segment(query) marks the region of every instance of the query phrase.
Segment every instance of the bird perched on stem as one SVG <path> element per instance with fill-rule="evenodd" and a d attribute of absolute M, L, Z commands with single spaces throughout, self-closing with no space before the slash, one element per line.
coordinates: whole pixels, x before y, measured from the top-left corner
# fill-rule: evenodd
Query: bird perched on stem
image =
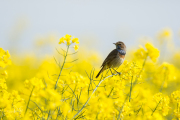
<path fill-rule="evenodd" d="M 96 78 L 98 78 L 98 77 L 104 70 L 109 69 L 110 69 L 111 73 L 112 73 L 111 69 L 113 69 L 115 71 L 119 74 L 121 74 L 114 69 L 115 68 L 116 68 L 120 66 L 124 61 L 126 53 L 126 46 L 123 42 L 119 41 L 115 43 L 112 43 L 116 45 L 116 49 L 112 50 L 106 58 L 102 64 L 101 69 L 97 75 Z"/>

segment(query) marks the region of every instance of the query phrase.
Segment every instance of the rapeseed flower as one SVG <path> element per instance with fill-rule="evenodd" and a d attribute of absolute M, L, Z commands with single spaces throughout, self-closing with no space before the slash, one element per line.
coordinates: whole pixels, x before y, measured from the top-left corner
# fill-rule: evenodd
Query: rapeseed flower
<path fill-rule="evenodd" d="M 79 47 L 80 46 L 76 45 L 74 46 L 73 46 L 75 50 L 76 51 L 77 51 Z"/>
<path fill-rule="evenodd" d="M 64 43 L 65 43 L 66 40 L 66 43 L 68 46 L 72 44 L 70 43 L 74 43 L 79 44 L 79 40 L 78 42 L 79 39 L 78 38 L 74 38 L 74 35 L 73 38 L 71 38 L 72 36 L 68 34 L 64 35 L 66 36 L 60 38 L 59 44 Z M 79 46 L 75 45 L 75 50 L 77 50 Z"/>
<path fill-rule="evenodd" d="M 78 39 L 79 40 L 78 38 L 74 38 L 74 37 L 73 35 L 72 43 L 80 44 L 79 43 Z"/>
<path fill-rule="evenodd" d="M 160 43 L 161 44 L 162 44 L 166 41 L 168 41 L 172 39 L 172 30 L 170 28 L 166 28 L 164 29 L 163 29 L 159 32 L 157 36 L 158 40 Z"/>
<path fill-rule="evenodd" d="M 66 41 L 70 41 L 72 36 L 67 34 L 64 36 L 64 40 Z"/>
<path fill-rule="evenodd" d="M 163 94 L 162 93 L 158 93 L 154 95 L 153 98 L 156 102 L 156 107 L 154 111 L 155 113 L 155 110 L 161 111 L 162 115 L 165 116 L 167 115 L 170 109 L 169 104 L 170 101 L 168 96 L 163 96 Z"/>
<path fill-rule="evenodd" d="M 9 51 L 8 50 L 6 51 L 1 48 L 0 49 L 0 69 L 2 67 L 3 68 L 7 67 L 6 66 L 11 64 L 11 60 L 9 59 L 10 57 Z"/>
<path fill-rule="evenodd" d="M 140 44 L 139 48 L 140 47 L 134 54 L 135 57 L 137 57 L 137 59 L 145 59 L 147 56 L 147 51 L 145 51 L 145 50 Z"/>
<path fill-rule="evenodd" d="M 141 47 L 134 53 L 136 59 L 131 60 L 130 58 L 123 63 L 117 71 L 121 72 L 121 75 L 114 75 L 109 71 L 107 70 L 100 79 L 94 79 L 97 70 L 92 67 L 97 65 L 90 62 L 93 61 L 99 63 L 100 58 L 99 58 L 97 53 L 89 53 L 87 59 L 83 52 L 78 55 L 81 59 L 75 65 L 73 55 L 78 52 L 68 52 L 72 50 L 68 46 L 72 45 L 77 48 L 80 46 L 76 45 L 79 43 L 78 38 L 73 38 L 68 34 L 61 38 L 60 39 L 59 44 L 65 43 L 68 50 L 63 50 L 65 54 L 62 54 L 63 59 L 55 58 L 55 61 L 50 58 L 43 60 L 43 62 L 39 64 L 33 63 L 35 65 L 29 65 L 30 61 L 37 61 L 35 57 L 32 57 L 27 59 L 21 58 L 21 67 L 20 67 L 14 63 L 6 69 L 4 69 L 9 63 L 5 61 L 11 60 L 9 52 L 2 49 L 0 49 L 0 61 L 2 66 L 0 70 L 0 118 L 3 119 L 79 119 L 120 119 L 124 120 L 135 119 L 140 120 L 149 119 L 155 119 L 162 120 L 171 118 L 176 119 L 180 119 L 180 93 L 178 89 L 180 74 L 179 68 L 171 60 L 171 64 L 166 62 L 154 63 L 159 57 L 158 49 L 154 47 L 150 42 L 146 44 L 145 48 Z M 18 84 L 18 87 L 12 87 L 11 80 L 16 80 Z M 162 91 L 160 86 L 163 86 L 163 95 L 161 92 L 154 94 L 158 91 Z M 169 88 L 172 92 L 169 99 Z M 150 58 L 153 62 L 145 59 Z M 84 66 L 86 66 L 86 71 L 84 71 Z M 24 81 L 24 85 L 22 85 L 22 81 Z M 114 74 L 116 72 L 112 70 Z M 27 75 L 24 71 L 26 71 Z"/>
<path fill-rule="evenodd" d="M 159 57 L 160 54 L 158 49 L 154 47 L 151 43 L 148 43 L 144 46 L 146 47 L 148 56 L 150 57 L 153 62 L 156 62 L 158 57 Z"/>
<path fill-rule="evenodd" d="M 61 37 L 59 43 L 59 44 L 64 43 L 65 43 L 64 40 L 66 39 L 63 37 Z"/>

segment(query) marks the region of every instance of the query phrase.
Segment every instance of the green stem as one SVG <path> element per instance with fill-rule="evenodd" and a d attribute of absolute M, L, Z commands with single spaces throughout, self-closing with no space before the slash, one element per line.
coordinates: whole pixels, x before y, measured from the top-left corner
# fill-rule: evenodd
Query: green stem
<path fill-rule="evenodd" d="M 51 110 L 49 110 L 48 115 L 48 116 L 47 120 L 50 118 Z"/>
<path fill-rule="evenodd" d="M 30 99 L 32 95 L 34 89 L 34 85 L 33 87 L 30 94 L 28 102 L 26 107 L 25 114 L 26 114 L 30 101 Z"/>
<path fill-rule="evenodd" d="M 77 115 L 85 108 L 92 96 L 100 85 L 104 80 L 108 78 L 113 76 L 114 75 L 110 75 L 104 78 L 104 79 L 100 81 L 93 91 L 88 99 L 81 109 L 73 116 L 72 120 L 75 118 L 76 118 Z M 117 75 L 116 73 L 115 75 Z"/>
<path fill-rule="evenodd" d="M 113 87 L 110 92 L 108 96 L 106 97 L 110 97 L 111 94 L 114 88 L 115 87 Z"/>
<path fill-rule="evenodd" d="M 57 79 L 54 89 L 56 90 L 57 89 L 57 85 L 62 72 L 64 66 L 66 62 L 66 59 L 68 54 L 69 46 L 71 45 L 68 45 L 67 48 L 67 50 L 65 54 L 63 63 L 61 67 L 60 72 Z M 51 110 L 49 110 L 48 115 L 48 116 L 47 120 L 50 118 Z"/>
<path fill-rule="evenodd" d="M 130 90 L 129 99 L 129 103 L 131 100 L 131 96 L 133 84 L 132 79 L 133 81 L 133 77 L 132 75 L 131 82 Z"/>
<path fill-rule="evenodd" d="M 119 113 L 117 120 L 121 119 L 120 116 L 124 107 L 125 104 L 129 96 L 127 96 L 124 101 L 123 105 L 120 110 Z M 138 76 L 140 76 L 140 75 L 142 72 L 144 68 L 148 55 L 148 53 L 146 57 L 144 60 L 141 71 L 140 71 Z M 135 85 L 131 87 L 131 90 L 129 94 L 131 94 L 132 91 L 136 84 L 138 79 L 136 78 L 135 82 L 132 84 Z"/>
<path fill-rule="evenodd" d="M 55 89 L 56 91 L 57 85 L 57 84 L 61 75 L 63 68 L 65 64 L 68 53 L 69 48 L 69 44 L 67 47 L 67 49 L 64 59 L 61 69 L 56 82 L 54 90 Z"/>
<path fill-rule="evenodd" d="M 2 114 L 0 118 L 1 119 L 3 120 L 4 116 L 4 109 L 2 109 Z"/>
<path fill-rule="evenodd" d="M 167 68 L 164 69 L 166 69 L 164 75 L 164 81 L 162 83 L 160 90 L 161 93 L 162 91 L 167 78 Z"/>
<path fill-rule="evenodd" d="M 162 99 L 161 99 L 154 110 L 153 111 L 151 115 L 151 117 L 156 110 Z"/>

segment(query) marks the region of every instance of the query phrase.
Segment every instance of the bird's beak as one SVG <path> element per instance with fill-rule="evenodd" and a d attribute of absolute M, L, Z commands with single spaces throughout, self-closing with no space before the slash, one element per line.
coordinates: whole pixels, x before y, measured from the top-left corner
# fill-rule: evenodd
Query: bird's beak
<path fill-rule="evenodd" d="M 115 44 L 116 46 L 116 43 L 112 43 Z"/>

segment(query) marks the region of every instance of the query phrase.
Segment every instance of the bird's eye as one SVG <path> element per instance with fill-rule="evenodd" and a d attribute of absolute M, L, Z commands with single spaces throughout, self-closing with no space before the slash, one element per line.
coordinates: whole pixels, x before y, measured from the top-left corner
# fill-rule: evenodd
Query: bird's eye
<path fill-rule="evenodd" d="M 119 45 L 121 45 L 120 43 Z"/>

